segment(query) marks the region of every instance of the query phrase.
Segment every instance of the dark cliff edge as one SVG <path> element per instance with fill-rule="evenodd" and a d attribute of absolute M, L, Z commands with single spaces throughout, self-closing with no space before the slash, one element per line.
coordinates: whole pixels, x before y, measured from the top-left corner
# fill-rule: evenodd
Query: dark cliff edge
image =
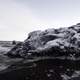
<path fill-rule="evenodd" d="M 20 42 L 4 55 L 11 59 L 12 61 L 12 62 L 7 68 L 0 71 L 0 80 L 80 80 L 80 23 L 77 24 L 69 27 L 64 28 L 54 29 L 48 29 L 44 31 L 36 31 L 29 33 L 29 35 L 27 39 L 23 42 Z M 13 61 L 16 59 L 21 59 L 17 61 Z"/>

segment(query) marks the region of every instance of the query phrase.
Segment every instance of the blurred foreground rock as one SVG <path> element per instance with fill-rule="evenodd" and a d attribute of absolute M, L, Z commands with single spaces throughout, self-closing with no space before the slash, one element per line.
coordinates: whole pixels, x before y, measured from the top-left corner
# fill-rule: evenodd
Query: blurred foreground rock
<path fill-rule="evenodd" d="M 68 56 L 72 55 L 76 57 L 79 57 L 80 56 L 79 51 L 80 53 L 80 24 L 76 24 L 78 25 L 74 25 L 70 27 L 65 28 L 53 29 L 48 29 L 44 31 L 36 31 L 29 33 L 28 38 L 23 42 L 16 45 L 12 50 L 7 53 L 8 56 L 11 57 L 23 57 L 32 55 L 35 56 L 46 56 L 44 55 L 49 56 Z"/>

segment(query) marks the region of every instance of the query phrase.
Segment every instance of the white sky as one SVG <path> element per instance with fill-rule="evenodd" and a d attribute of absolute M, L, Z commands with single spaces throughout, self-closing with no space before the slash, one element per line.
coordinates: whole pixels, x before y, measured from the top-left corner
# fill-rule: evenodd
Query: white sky
<path fill-rule="evenodd" d="M 65 27 L 73 25 L 77 23 L 80 23 L 80 0 L 0 0 L 0 40 L 17 40 L 22 41 L 26 39 L 27 38 L 27 34 L 32 31 L 37 30 L 43 30 L 49 28 L 54 28 Z"/>

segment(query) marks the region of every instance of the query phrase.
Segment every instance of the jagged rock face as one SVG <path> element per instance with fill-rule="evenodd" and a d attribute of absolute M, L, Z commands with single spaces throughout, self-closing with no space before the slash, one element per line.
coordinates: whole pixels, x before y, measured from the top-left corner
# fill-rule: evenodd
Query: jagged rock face
<path fill-rule="evenodd" d="M 79 57 L 80 45 L 80 24 L 76 24 L 78 25 L 74 25 L 70 27 L 65 28 L 53 29 L 48 29 L 44 31 L 36 31 L 29 33 L 29 35 L 27 39 L 20 45 L 18 46 L 17 44 L 9 53 L 8 51 L 7 55 L 17 57 L 21 57 L 19 56 L 24 57 L 26 55 L 32 55 L 30 54 L 34 55 L 34 53 L 43 53 L 43 52 L 47 55 L 49 56 L 49 51 L 51 51 L 53 55 L 53 56 L 57 55 L 55 56 L 66 55 L 62 53 L 64 53 L 71 54 L 69 53 L 76 55 L 73 53 L 77 53 L 76 56 L 78 55 Z M 57 51 L 59 54 L 58 54 L 55 52 L 53 51 Z M 17 49 L 14 49 L 15 48 Z M 59 52 L 60 50 L 60 53 Z"/>

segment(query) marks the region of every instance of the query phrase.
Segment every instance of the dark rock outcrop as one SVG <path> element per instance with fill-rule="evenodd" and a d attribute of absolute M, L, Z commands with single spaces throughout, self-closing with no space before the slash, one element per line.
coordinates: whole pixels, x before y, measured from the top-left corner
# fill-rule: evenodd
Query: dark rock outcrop
<path fill-rule="evenodd" d="M 0 80 L 75 80 L 80 79 L 80 46 L 80 23 L 76 24 L 78 25 L 74 25 L 70 27 L 65 28 L 53 29 L 48 29 L 44 31 L 36 31 L 29 33 L 29 35 L 27 39 L 23 42 L 18 43 L 16 46 L 9 51 L 6 55 L 7 56 L 11 59 L 13 59 L 13 62 L 16 58 L 20 58 L 22 59 L 13 63 L 12 61 L 11 65 L 9 64 L 8 68 L 4 69 L 5 70 L 0 71 Z"/>

